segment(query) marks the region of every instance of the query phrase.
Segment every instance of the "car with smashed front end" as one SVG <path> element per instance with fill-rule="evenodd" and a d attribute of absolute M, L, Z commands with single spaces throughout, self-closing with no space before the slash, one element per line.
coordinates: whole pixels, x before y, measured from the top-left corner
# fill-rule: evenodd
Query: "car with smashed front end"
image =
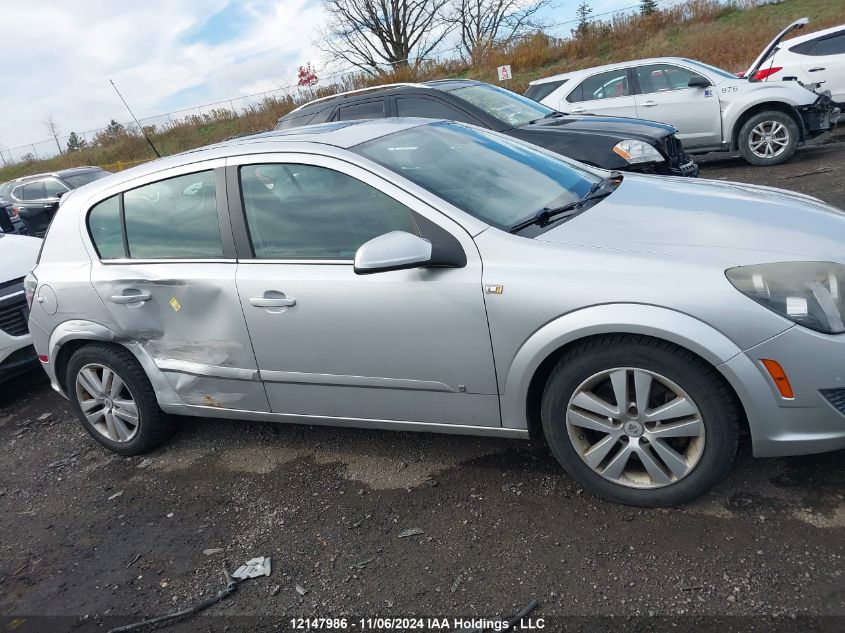
<path fill-rule="evenodd" d="M 812 453 L 845 448 L 845 257 L 845 214 L 809 196 L 758 186 L 597 170 L 502 134 L 454 122 L 388 118 L 365 122 L 337 122 L 248 137 L 148 163 L 94 183 L 67 196 L 49 230 L 38 265 L 25 282 L 33 300 L 29 327 L 44 369 L 88 432 L 103 445 L 125 456 L 148 451 L 169 437 L 175 415 L 526 438 L 544 435 L 561 465 L 584 487 L 611 500 L 634 505 L 676 505 L 704 493 L 729 472 L 742 430 L 747 430 L 758 457 Z"/>

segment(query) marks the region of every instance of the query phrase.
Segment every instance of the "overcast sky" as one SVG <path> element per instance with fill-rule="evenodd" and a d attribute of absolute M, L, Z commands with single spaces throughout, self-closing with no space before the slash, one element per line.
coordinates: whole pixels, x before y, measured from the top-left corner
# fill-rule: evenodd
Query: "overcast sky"
<path fill-rule="evenodd" d="M 0 148 L 8 148 L 49 138 L 43 120 L 52 114 L 62 135 L 104 127 L 112 117 L 124 122 L 130 117 L 107 82 L 114 80 L 139 118 L 273 89 L 296 82 L 296 67 L 310 60 L 320 69 L 325 62 L 312 44 L 323 18 L 318 0 L 0 0 L 0 20 L 3 36 L 0 71 L 4 86 L 0 107 Z M 573 19 L 578 0 L 554 0 L 558 6 L 545 14 L 549 23 Z M 597 0 L 590 2 L 596 14 L 636 4 L 636 0 Z"/>

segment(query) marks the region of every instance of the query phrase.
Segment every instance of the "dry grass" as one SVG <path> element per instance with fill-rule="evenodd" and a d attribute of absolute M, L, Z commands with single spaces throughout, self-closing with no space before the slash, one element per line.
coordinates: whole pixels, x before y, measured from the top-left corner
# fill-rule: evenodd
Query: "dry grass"
<path fill-rule="evenodd" d="M 509 63 L 515 73 L 509 87 L 521 93 L 532 79 L 597 65 L 646 57 L 670 55 L 698 59 L 732 71 L 744 70 L 769 40 L 790 21 L 807 15 L 811 20 L 810 30 L 818 30 L 845 22 L 845 3 L 840 0 L 786 0 L 778 4 L 759 5 L 757 0 L 692 0 L 651 16 L 616 16 L 611 21 L 592 24 L 586 33 L 578 37 L 559 39 L 541 32 L 491 51 L 473 64 L 460 59 L 424 63 L 375 78 L 361 75 L 348 77 L 338 84 L 317 89 L 314 96 L 325 96 L 340 91 L 387 83 L 450 77 L 464 77 L 496 82 L 496 66 Z M 226 109 L 182 119 L 162 129 L 150 128 L 148 132 L 164 156 L 237 136 L 272 129 L 278 118 L 311 96 L 300 95 L 281 99 L 268 98 L 237 115 Z M 124 133 L 91 147 L 46 160 L 17 164 L 0 170 L 0 182 L 23 175 L 75 166 L 94 164 L 117 170 L 155 157 L 143 137 L 137 134 Z"/>

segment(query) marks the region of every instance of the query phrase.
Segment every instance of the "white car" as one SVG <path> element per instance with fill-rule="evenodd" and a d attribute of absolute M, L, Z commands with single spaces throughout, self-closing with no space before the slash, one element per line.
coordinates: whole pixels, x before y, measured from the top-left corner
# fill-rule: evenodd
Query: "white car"
<path fill-rule="evenodd" d="M 526 95 L 556 110 L 572 113 L 590 113 L 650 119 L 674 125 L 687 151 L 697 153 L 713 151 L 739 151 L 748 162 L 757 165 L 775 165 L 788 160 L 800 144 L 834 126 L 840 113 L 827 94 L 819 94 L 797 82 L 770 82 L 750 81 L 710 65 L 684 58 L 664 57 L 624 62 L 562 74 L 531 82 Z"/>
<path fill-rule="evenodd" d="M 29 310 L 24 288 L 24 278 L 35 267 L 42 240 L 34 237 L 0 233 L 0 268 L 2 272 L 0 279 L 0 383 L 38 365 L 38 359 L 32 343 L 27 324 L 29 315 Z M 0 386 L 0 394 L 9 388 L 7 386 Z"/>
<path fill-rule="evenodd" d="M 773 40 L 743 75 L 764 82 L 789 81 L 798 81 L 804 84 L 820 84 L 823 89 L 829 91 L 833 100 L 841 107 L 845 102 L 845 24 L 782 41 L 786 35 L 796 30 L 804 28 L 809 22 L 809 18 L 803 18 L 792 23 Z"/>

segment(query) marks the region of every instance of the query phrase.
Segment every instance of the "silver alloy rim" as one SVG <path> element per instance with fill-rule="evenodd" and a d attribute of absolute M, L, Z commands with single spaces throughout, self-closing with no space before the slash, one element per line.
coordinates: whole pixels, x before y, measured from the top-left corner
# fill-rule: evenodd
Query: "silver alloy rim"
<path fill-rule="evenodd" d="M 91 363 L 81 368 L 77 375 L 75 388 L 77 400 L 85 417 L 97 432 L 114 442 L 128 442 L 136 436 L 139 428 L 139 421 L 137 405 L 131 392 L 128 387 L 115 371 L 101 364 Z"/>
<path fill-rule="evenodd" d="M 567 406 L 566 423 L 570 441 L 582 460 L 595 472 L 614 483 L 633 488 L 655 489 L 673 484 L 690 474 L 699 462 L 705 446 L 705 427 L 699 410 L 692 399 L 676 384 L 660 374 L 639 368 L 614 368 L 597 373 L 586 380 L 576 389 Z"/>
<path fill-rule="evenodd" d="M 783 153 L 789 143 L 789 131 L 787 127 L 781 123 L 776 121 L 766 121 L 760 123 L 752 129 L 749 138 L 749 146 L 753 154 L 761 158 L 773 158 Z"/>

